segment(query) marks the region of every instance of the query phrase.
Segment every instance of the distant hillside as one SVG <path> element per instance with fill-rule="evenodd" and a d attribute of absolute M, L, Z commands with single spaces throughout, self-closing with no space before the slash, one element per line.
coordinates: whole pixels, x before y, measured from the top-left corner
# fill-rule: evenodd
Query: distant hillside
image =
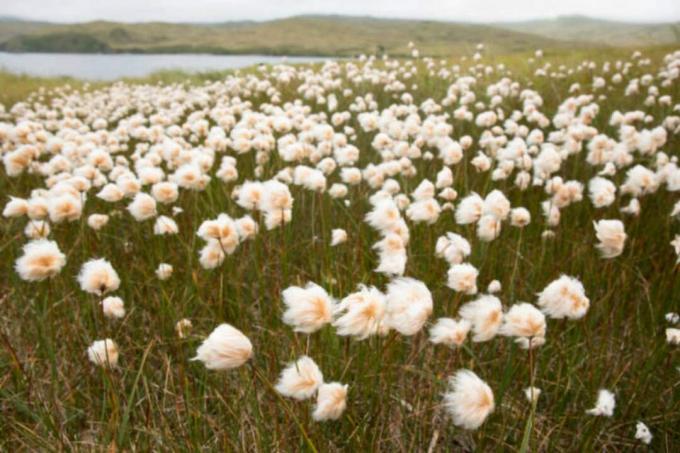
<path fill-rule="evenodd" d="M 229 54 L 255 53 L 281 55 L 353 56 L 362 53 L 387 53 L 391 55 L 408 55 L 407 43 L 412 40 L 425 55 L 446 56 L 470 53 L 478 42 L 484 42 L 490 52 L 500 54 L 539 49 L 568 49 L 598 46 L 642 46 L 680 44 L 680 23 L 652 24 L 640 24 L 606 21 L 577 16 L 563 17 L 557 19 L 487 25 L 415 20 L 403 20 L 340 16 L 301 16 L 263 22 L 248 21 L 198 24 L 148 23 L 120 23 L 101 21 L 78 24 L 58 24 L 28 21 L 6 17 L 0 20 L 0 50 L 16 52 L 67 52 L 100 53 L 128 52 L 143 53 L 206 53 Z"/>
<path fill-rule="evenodd" d="M 520 31 L 508 30 L 485 25 L 413 20 L 400 20 L 337 16 L 302 16 L 264 22 L 248 22 L 200 24 L 140 23 L 131 24 L 100 21 L 80 24 L 51 24 L 31 22 L 0 22 L 0 49 L 17 52 L 130 52 L 149 53 L 196 52 L 230 54 L 249 53 L 300 55 L 325 55 L 351 56 L 363 53 L 387 53 L 391 55 L 408 55 L 407 43 L 413 40 L 424 55 L 449 56 L 472 52 L 477 43 L 484 42 L 491 53 L 507 53 L 544 48 L 566 49 L 585 45 L 542 37 Z"/>
<path fill-rule="evenodd" d="M 595 43 L 614 46 L 643 46 L 676 44 L 680 43 L 680 22 L 651 24 L 619 22 L 595 19 L 581 16 L 566 16 L 553 19 L 539 20 L 511 23 L 499 23 L 494 25 L 500 28 L 515 31 L 535 34 L 552 39 Z"/>

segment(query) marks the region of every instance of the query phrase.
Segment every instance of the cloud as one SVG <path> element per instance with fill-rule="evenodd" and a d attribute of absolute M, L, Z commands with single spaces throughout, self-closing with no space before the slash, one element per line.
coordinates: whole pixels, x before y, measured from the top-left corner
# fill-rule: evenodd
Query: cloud
<path fill-rule="evenodd" d="M 680 2 L 673 0 L 642 1 L 636 0 L 563 0 L 558 2 L 541 0 L 350 0 L 325 1 L 317 0 L 122 0 L 110 1 L 74 0 L 22 0 L 0 5 L 0 15 L 6 15 L 60 22 L 73 22 L 97 20 L 129 21 L 216 22 L 243 20 L 266 20 L 302 14 L 331 14 L 368 15 L 384 17 L 432 19 L 465 22 L 485 22 L 510 21 L 578 14 L 618 20 L 637 21 L 680 21 Z"/>

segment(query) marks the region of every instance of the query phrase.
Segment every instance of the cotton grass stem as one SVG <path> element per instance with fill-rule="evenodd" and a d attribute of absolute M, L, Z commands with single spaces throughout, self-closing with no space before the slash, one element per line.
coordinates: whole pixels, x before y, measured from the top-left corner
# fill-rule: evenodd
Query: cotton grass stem
<path fill-rule="evenodd" d="M 520 453 L 525 453 L 530 451 L 530 440 L 533 429 L 536 409 L 537 399 L 534 395 L 534 383 L 535 379 L 534 366 L 534 360 L 532 342 L 533 338 L 529 338 L 528 358 L 529 364 L 529 391 L 531 407 L 531 410 L 525 426 L 523 437 L 520 449 Z"/>
<path fill-rule="evenodd" d="M 287 402 L 276 390 L 273 385 L 255 365 L 251 363 L 248 363 L 254 374 L 277 398 L 285 410 L 293 420 L 299 429 L 311 451 L 315 453 L 318 453 L 318 451 L 301 422 Z"/>

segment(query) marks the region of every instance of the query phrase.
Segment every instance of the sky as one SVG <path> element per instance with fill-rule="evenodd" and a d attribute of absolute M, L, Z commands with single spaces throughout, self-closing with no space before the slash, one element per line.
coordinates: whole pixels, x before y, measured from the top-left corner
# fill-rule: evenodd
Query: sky
<path fill-rule="evenodd" d="M 57 22 L 78 22 L 94 20 L 105 20 L 131 22 L 158 21 L 179 22 L 221 22 L 243 20 L 266 20 L 304 14 L 335 14 L 417 19 L 431 19 L 462 22 L 483 22 L 514 21 L 576 14 L 599 18 L 637 22 L 680 21 L 680 0 L 449 0 L 210 0 L 0 0 L 0 16 L 13 16 Z"/>

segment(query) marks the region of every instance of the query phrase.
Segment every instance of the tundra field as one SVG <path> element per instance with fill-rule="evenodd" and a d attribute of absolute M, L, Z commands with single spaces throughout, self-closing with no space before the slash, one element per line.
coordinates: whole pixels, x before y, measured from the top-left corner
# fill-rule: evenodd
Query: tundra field
<path fill-rule="evenodd" d="M 412 58 L 362 58 L 311 65 L 280 65 L 202 76 L 163 75 L 108 84 L 40 80 L 2 75 L 0 126 L 2 217 L 0 224 L 0 451 L 548 451 L 678 451 L 680 442 L 680 284 L 678 262 L 680 240 L 680 51 L 670 48 L 492 56 L 480 45 L 473 56 L 444 60 L 421 57 L 412 46 Z"/>

